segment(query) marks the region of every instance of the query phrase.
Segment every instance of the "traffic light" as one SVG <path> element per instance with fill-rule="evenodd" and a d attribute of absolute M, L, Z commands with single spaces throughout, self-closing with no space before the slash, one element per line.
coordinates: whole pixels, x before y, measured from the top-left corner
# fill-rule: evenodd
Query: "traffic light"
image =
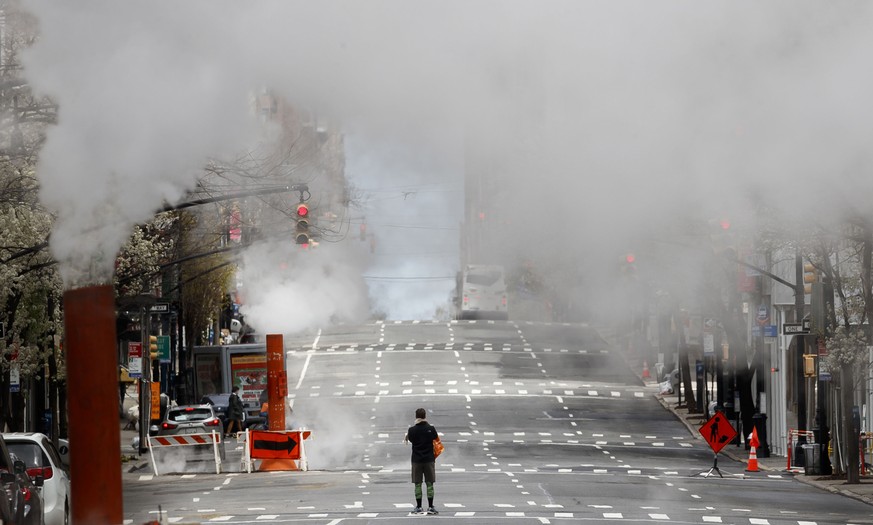
<path fill-rule="evenodd" d="M 624 258 L 624 262 L 621 268 L 622 274 L 627 278 L 636 278 L 636 256 L 632 253 L 627 253 Z"/>
<path fill-rule="evenodd" d="M 149 337 L 149 355 L 150 359 L 158 359 L 158 340 L 157 336 L 151 335 Z"/>
<path fill-rule="evenodd" d="M 710 221 L 710 242 L 714 255 L 731 259 L 735 259 L 737 254 L 735 234 L 731 230 L 731 223 L 729 219 L 723 217 L 719 219 Z"/>
<path fill-rule="evenodd" d="M 295 243 L 306 247 L 310 244 L 309 225 L 309 209 L 307 203 L 299 202 L 296 208 L 296 210 Z"/>
<path fill-rule="evenodd" d="M 819 282 L 818 272 L 815 266 L 811 263 L 804 263 L 803 269 L 804 294 L 811 294 L 812 292 L 813 283 Z"/>
<path fill-rule="evenodd" d="M 803 354 L 804 362 L 804 377 L 815 377 L 815 354 Z"/>

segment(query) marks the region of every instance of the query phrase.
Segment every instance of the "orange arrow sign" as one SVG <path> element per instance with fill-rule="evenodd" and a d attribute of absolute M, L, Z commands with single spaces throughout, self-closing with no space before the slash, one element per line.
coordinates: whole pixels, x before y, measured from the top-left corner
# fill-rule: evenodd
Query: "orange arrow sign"
<path fill-rule="evenodd" d="M 299 443 L 310 436 L 310 431 L 289 431 L 285 432 L 251 431 L 249 448 L 252 459 L 300 459 L 300 450 Z"/>

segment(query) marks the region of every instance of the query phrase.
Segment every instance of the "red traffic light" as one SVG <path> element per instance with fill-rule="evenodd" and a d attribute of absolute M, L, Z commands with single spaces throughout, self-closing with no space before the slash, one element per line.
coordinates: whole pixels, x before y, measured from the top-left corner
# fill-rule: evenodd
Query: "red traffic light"
<path fill-rule="evenodd" d="M 634 254 L 627 254 L 625 258 L 626 262 L 629 264 L 631 264 L 635 262 L 635 258 Z"/>
<path fill-rule="evenodd" d="M 300 203 L 297 205 L 296 212 L 298 217 L 308 217 L 309 211 L 308 206 L 304 203 Z"/>
<path fill-rule="evenodd" d="M 726 230 L 730 229 L 731 224 L 729 220 L 724 218 L 719 220 L 719 224 L 722 230 Z"/>

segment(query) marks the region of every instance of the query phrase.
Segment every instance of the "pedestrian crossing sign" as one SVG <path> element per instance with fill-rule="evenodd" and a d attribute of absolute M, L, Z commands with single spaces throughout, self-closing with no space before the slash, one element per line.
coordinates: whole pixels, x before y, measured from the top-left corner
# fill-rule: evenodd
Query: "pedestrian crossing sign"
<path fill-rule="evenodd" d="M 724 413 L 716 412 L 710 419 L 699 428 L 699 431 L 711 448 L 716 454 L 721 450 L 737 436 L 737 433 L 728 420 Z"/>

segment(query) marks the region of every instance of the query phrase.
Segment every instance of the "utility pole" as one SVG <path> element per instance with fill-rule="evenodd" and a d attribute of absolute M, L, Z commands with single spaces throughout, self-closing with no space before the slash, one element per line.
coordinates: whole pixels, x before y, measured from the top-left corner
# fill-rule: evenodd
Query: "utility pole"
<path fill-rule="evenodd" d="M 829 440 L 829 428 L 827 424 L 827 400 L 826 396 L 827 382 L 822 380 L 821 363 L 826 354 L 822 353 L 823 344 L 816 344 L 816 406 L 813 432 L 817 444 L 820 448 L 819 459 L 819 475 L 831 475 L 833 471 L 827 451 L 827 447 Z M 813 282 L 811 288 L 811 310 L 813 326 L 823 339 L 828 334 L 825 298 L 825 284 L 818 282 Z M 834 292 L 830 291 L 831 298 Z"/>
<path fill-rule="evenodd" d="M 796 413 L 798 430 L 802 432 L 807 430 L 806 390 L 805 385 L 806 379 L 803 372 L 804 368 L 804 358 L 805 348 L 803 335 L 795 335 L 796 347 L 795 363 L 796 367 L 795 380 L 797 409 Z M 795 323 L 802 323 L 805 303 L 804 298 L 803 267 L 801 253 L 799 246 L 796 250 L 795 261 L 796 278 L 795 283 Z M 794 465 L 806 465 L 802 447 L 806 442 L 805 436 L 800 433 L 794 452 Z M 792 450 L 787 452 L 791 454 Z"/>

